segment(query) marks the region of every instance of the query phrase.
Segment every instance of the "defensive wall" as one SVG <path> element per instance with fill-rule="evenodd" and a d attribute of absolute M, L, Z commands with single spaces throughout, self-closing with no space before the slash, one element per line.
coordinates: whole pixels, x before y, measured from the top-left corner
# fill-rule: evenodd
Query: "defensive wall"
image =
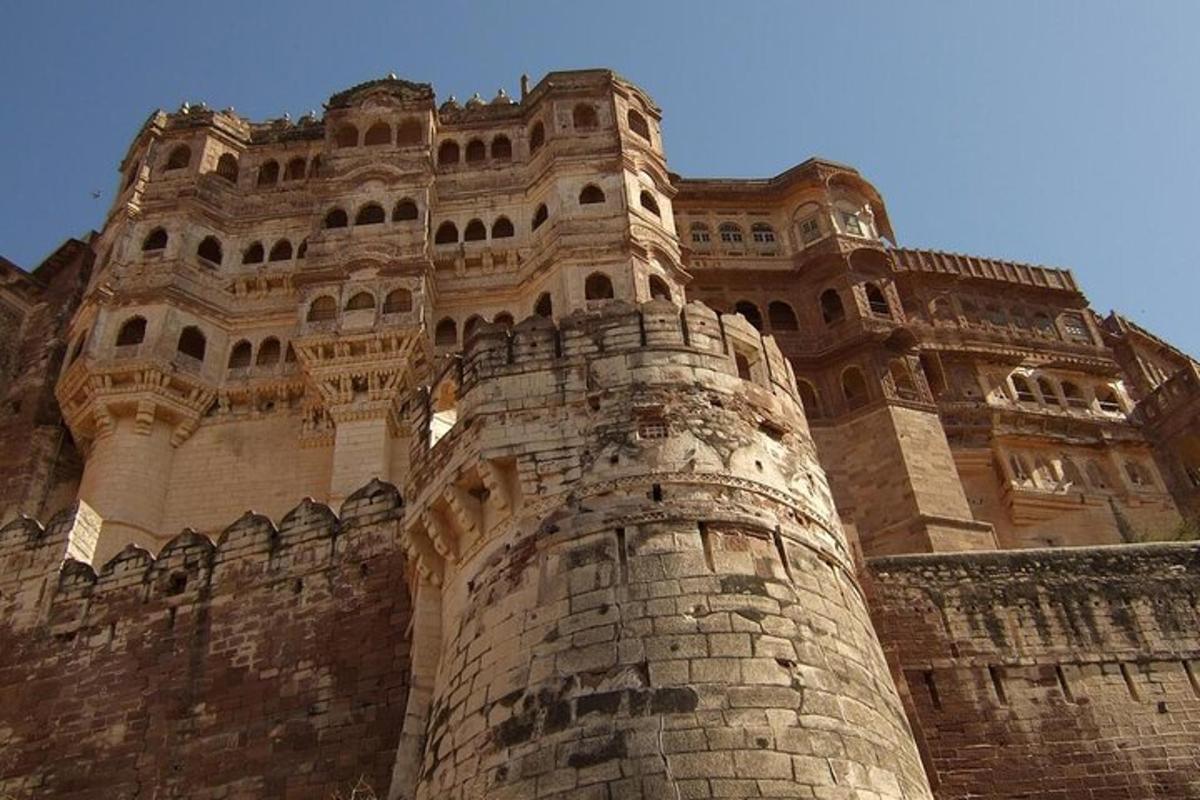
<path fill-rule="evenodd" d="M 1200 544 L 1154 544 L 1028 551 L 898 556 L 870 560 L 867 582 L 874 620 L 901 692 L 936 795 L 940 798 L 1195 798 L 1200 789 Z"/>

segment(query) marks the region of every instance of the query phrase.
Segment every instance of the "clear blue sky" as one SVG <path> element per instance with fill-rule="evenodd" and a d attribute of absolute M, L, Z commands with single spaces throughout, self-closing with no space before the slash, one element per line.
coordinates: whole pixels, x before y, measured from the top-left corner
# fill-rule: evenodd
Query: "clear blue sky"
<path fill-rule="evenodd" d="M 457 3 L 209 2 L 8 3 L 0 38 L 4 101 L 0 138 L 8 161 L 0 217 L 0 254 L 31 268 L 64 238 L 100 225 L 117 181 L 116 165 L 149 111 L 195 99 L 260 118 L 315 109 L 333 92 L 388 72 L 433 84 L 440 98 L 517 90 L 522 71 L 536 80 L 549 70 L 608 65 L 647 89 L 663 109 L 668 160 L 675 171 L 688 176 L 765 176 L 816 154 L 855 165 L 884 192 L 900 243 L 1072 267 L 1098 311 L 1116 307 L 1188 350 L 1200 355 L 1200 284 L 1196 229 L 1200 201 L 1200 2 L 916 2 L 640 3 L 525 2 Z"/>

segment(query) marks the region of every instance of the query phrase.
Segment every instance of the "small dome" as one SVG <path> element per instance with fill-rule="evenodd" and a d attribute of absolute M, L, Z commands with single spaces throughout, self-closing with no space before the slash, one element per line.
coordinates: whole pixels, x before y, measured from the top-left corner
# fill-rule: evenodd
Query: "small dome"
<path fill-rule="evenodd" d="M 507 94 L 504 88 L 500 88 L 495 97 L 491 102 L 492 105 L 508 105 L 513 103 L 512 99 Z"/>
<path fill-rule="evenodd" d="M 484 105 L 484 102 L 479 93 L 475 92 L 472 96 L 466 103 L 466 107 L 471 108 L 479 107 Z"/>
<path fill-rule="evenodd" d="M 440 110 L 444 111 L 449 110 L 458 110 L 460 106 L 455 96 L 451 95 L 440 107 Z"/>

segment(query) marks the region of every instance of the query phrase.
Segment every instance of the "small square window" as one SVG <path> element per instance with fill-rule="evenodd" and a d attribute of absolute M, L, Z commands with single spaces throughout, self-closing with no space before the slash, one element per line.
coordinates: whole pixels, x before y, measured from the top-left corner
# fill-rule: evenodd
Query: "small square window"
<path fill-rule="evenodd" d="M 813 242 L 821 238 L 821 232 L 819 223 L 817 217 L 813 216 L 801 221 L 800 228 L 801 238 L 805 244 Z"/>
<path fill-rule="evenodd" d="M 691 234 L 692 240 L 695 243 L 707 243 L 711 241 L 711 237 L 708 230 L 693 230 Z"/>
<path fill-rule="evenodd" d="M 657 406 L 645 409 L 636 412 L 638 438 L 644 440 L 668 438 L 669 428 L 666 418 L 662 413 L 661 407 Z"/>

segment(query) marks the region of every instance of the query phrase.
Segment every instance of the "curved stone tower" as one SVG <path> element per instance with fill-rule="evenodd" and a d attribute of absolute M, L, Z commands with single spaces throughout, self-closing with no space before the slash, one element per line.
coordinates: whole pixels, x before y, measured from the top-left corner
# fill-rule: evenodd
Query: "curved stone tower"
<path fill-rule="evenodd" d="M 854 797 L 927 799 L 931 794 L 868 614 L 801 409 L 790 367 L 773 343 L 736 315 L 720 316 L 703 306 L 652 301 L 638 307 L 616 304 L 599 313 L 576 313 L 554 325 L 534 317 L 510 332 L 487 325 L 468 343 L 458 372 L 442 379 L 459 383 L 455 427 L 415 462 L 402 541 L 424 577 L 417 590 L 412 711 L 428 698 L 426 737 L 419 764 L 403 742 L 391 796 L 426 798 Z"/>

